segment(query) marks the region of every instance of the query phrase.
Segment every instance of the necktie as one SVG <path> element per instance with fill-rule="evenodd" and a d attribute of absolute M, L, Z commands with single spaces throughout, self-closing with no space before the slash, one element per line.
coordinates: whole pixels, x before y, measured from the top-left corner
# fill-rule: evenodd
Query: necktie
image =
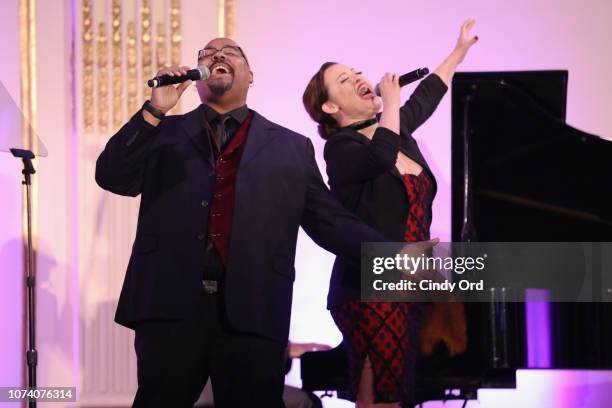
<path fill-rule="evenodd" d="M 221 115 L 218 120 L 215 133 L 217 145 L 220 151 L 222 151 L 229 138 L 227 130 L 227 123 L 232 117 L 228 115 Z"/>

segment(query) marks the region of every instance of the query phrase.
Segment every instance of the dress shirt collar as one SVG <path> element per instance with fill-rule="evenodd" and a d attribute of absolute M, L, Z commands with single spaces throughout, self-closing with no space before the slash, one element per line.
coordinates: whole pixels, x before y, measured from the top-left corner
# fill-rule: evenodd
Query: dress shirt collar
<path fill-rule="evenodd" d="M 242 124 L 246 119 L 249 113 L 249 110 L 246 104 L 242 106 L 231 111 L 226 113 L 225 115 L 228 115 L 234 119 L 237 123 Z M 209 123 L 215 123 L 221 115 L 211 107 L 205 104 L 203 105 L 206 119 Z"/>

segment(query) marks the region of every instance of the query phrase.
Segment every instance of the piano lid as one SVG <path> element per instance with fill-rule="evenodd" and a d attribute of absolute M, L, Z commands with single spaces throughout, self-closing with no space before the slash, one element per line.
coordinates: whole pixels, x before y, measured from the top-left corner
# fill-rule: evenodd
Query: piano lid
<path fill-rule="evenodd" d="M 463 135 L 467 120 L 470 131 L 469 142 L 472 212 L 480 215 L 475 218 L 478 240 L 485 241 L 494 238 L 493 234 L 488 234 L 486 224 L 502 224 L 507 240 L 597 241 L 612 238 L 612 142 L 565 124 L 565 110 L 567 79 L 567 71 L 537 71 L 533 72 L 457 73 L 453 81 L 453 236 L 456 240 L 462 217 L 456 211 L 463 194 L 464 179 L 455 175 L 464 173 L 464 144 Z M 526 225 L 543 232 L 535 236 L 517 230 Z"/>

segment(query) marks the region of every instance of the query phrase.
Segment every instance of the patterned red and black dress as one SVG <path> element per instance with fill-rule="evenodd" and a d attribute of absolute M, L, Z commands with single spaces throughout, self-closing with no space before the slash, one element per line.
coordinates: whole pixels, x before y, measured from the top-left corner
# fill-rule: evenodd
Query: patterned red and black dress
<path fill-rule="evenodd" d="M 331 310 L 332 316 L 343 335 L 349 358 L 349 366 L 350 388 L 348 397 L 355 402 L 363 365 L 367 355 L 372 365 L 374 403 L 397 402 L 412 402 L 414 397 L 414 368 L 418 346 L 418 336 L 421 319 L 420 310 L 412 304 L 404 302 L 360 302 L 357 298 Z M 433 189 L 432 180 L 424 169 L 418 176 L 406 174 L 404 180 L 408 195 L 409 209 L 404 237 L 406 242 L 429 240 L 430 215 L 429 210 L 433 197 Z"/>

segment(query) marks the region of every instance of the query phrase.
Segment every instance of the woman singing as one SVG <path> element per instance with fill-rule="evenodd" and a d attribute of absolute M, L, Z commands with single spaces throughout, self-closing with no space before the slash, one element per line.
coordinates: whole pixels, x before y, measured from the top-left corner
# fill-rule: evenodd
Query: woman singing
<path fill-rule="evenodd" d="M 478 37 L 470 37 L 469 32 L 476 21 L 468 20 L 463 23 L 455 49 L 432 74 L 422 81 L 405 104 L 400 107 L 400 88 L 397 74 L 386 73 L 379 84 L 381 98 L 377 97 L 371 84 L 361 73 L 345 65 L 332 62 L 325 63 L 311 79 L 303 95 L 303 103 L 310 117 L 318 123 L 319 134 L 326 140 L 324 152 L 331 189 L 343 204 L 391 241 L 422 241 L 430 239 L 432 204 L 436 191 L 436 181 L 412 134 L 435 110 L 446 91 L 456 69 Z M 414 379 L 414 364 L 419 342 L 420 314 L 416 305 L 402 302 L 360 302 L 360 273 L 340 256 L 334 263 L 327 306 L 343 335 L 349 355 L 351 398 L 358 407 L 395 407 L 401 402 L 406 406 L 413 403 Z"/>

